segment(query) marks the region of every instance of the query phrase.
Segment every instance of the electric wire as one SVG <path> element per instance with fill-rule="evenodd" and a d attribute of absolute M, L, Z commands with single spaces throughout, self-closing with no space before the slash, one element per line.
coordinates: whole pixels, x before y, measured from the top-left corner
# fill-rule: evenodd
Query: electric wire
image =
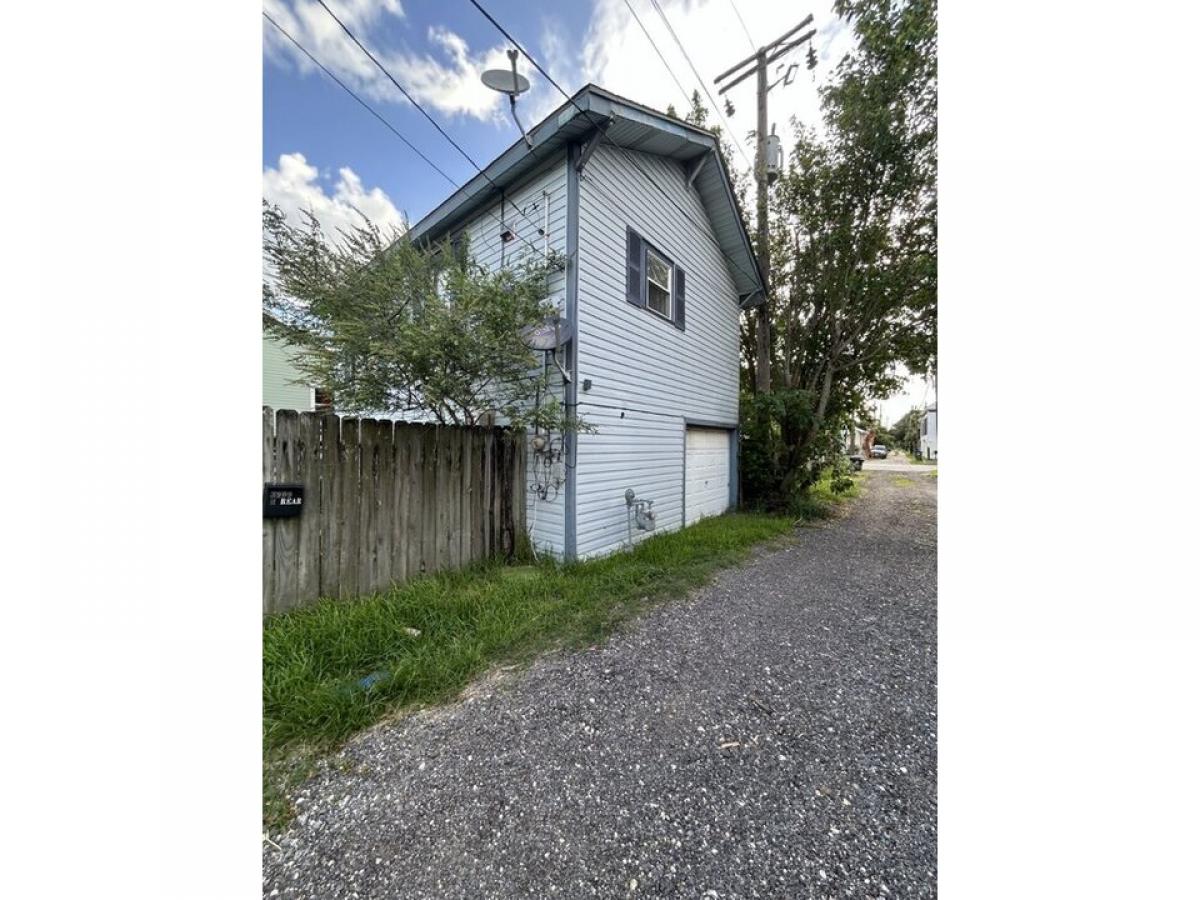
<path fill-rule="evenodd" d="M 670 76 L 683 95 L 685 103 L 691 104 L 691 96 L 683 86 L 665 57 L 637 14 L 630 0 L 624 1 L 635 21 L 649 42 Z"/>
<path fill-rule="evenodd" d="M 476 170 L 492 187 L 503 194 L 503 189 L 490 178 L 484 170 L 463 147 L 451 137 L 425 108 L 405 88 L 329 7 L 324 0 L 316 0 L 319 4 L 381 72 L 403 95 L 435 128 Z M 527 223 L 537 231 L 537 226 L 526 218 Z"/>
<path fill-rule="evenodd" d="M 756 52 L 757 48 L 742 16 L 736 4 L 735 0 L 728 0 L 746 36 L 752 52 Z"/>
<path fill-rule="evenodd" d="M 746 162 L 753 169 L 754 165 L 738 140 L 732 126 L 724 116 L 719 105 L 709 90 L 706 83 L 699 73 L 687 51 L 657 0 L 649 0 L 666 26 L 671 36 L 680 50 L 705 94 L 712 105 L 714 113 L 725 125 L 729 132 L 730 139 L 741 154 Z"/>
<path fill-rule="evenodd" d="M 391 74 L 329 7 L 324 0 L 316 0 L 359 48 L 393 84 L 422 114 L 434 127 L 477 171 L 481 171 L 478 164 L 441 126 L 424 108 Z"/>
<path fill-rule="evenodd" d="M 264 10 L 261 14 L 315 65 L 400 139 L 412 151 L 452 185 L 458 189 L 457 182 L 414 145 L 386 119 L 372 107 L 364 101 L 332 72 L 318 60 L 293 36 Z"/>

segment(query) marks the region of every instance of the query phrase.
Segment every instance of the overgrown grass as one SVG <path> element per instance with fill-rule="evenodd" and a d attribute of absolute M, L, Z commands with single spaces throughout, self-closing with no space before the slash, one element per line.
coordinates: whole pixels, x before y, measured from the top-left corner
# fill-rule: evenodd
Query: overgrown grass
<path fill-rule="evenodd" d="M 346 737 L 397 709 L 434 703 L 452 697 L 492 664 L 525 660 L 550 646 L 590 644 L 652 601 L 680 594 L 704 582 L 717 569 L 741 560 L 753 545 L 788 532 L 794 521 L 786 517 L 741 513 L 707 519 L 682 531 L 653 536 L 631 551 L 596 560 L 560 566 L 551 562 L 519 567 L 487 566 L 417 580 L 383 593 L 352 601 L 322 601 L 311 607 L 267 619 L 264 624 L 263 691 L 265 819 L 270 823 L 287 819 L 285 794 L 310 768 L 315 755 L 335 746 Z"/>
<path fill-rule="evenodd" d="M 802 496 L 793 501 L 791 505 L 791 512 L 803 521 L 819 521 L 832 517 L 841 504 L 861 494 L 863 477 L 861 473 L 839 476 L 831 471 L 826 471 L 818 481 Z M 835 489 L 840 478 L 843 484 L 849 480 L 849 487 L 841 491 Z"/>

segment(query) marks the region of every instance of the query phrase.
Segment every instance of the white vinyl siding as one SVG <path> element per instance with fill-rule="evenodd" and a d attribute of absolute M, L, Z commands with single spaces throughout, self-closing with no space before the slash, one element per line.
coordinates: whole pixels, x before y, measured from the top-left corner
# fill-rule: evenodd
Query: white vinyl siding
<path fill-rule="evenodd" d="M 566 251 L 567 210 L 566 151 L 556 159 L 551 160 L 526 182 L 505 192 L 503 216 L 499 199 L 473 217 L 456 232 L 466 236 L 471 259 L 492 272 L 503 266 L 519 265 L 523 260 L 540 257 L 548 241 L 538 232 L 547 224 L 545 209 L 549 209 L 548 224 L 549 248 L 563 256 Z M 526 521 L 531 524 L 531 538 L 539 550 L 561 557 L 565 546 L 564 513 L 565 484 L 544 502 L 527 493 Z M 566 273 L 559 272 L 550 277 L 549 298 L 565 313 Z M 551 390 L 562 400 L 564 395 L 561 380 L 551 363 Z M 506 243 L 500 237 L 505 226 L 516 236 Z M 531 481 L 534 469 L 532 455 L 527 462 L 527 471 Z"/>
<path fill-rule="evenodd" d="M 599 431 L 578 437 L 576 549 L 580 559 L 618 550 L 628 538 L 623 492 L 631 487 L 638 497 L 654 501 L 658 531 L 677 529 L 683 525 L 685 419 L 733 426 L 738 420 L 739 308 L 727 262 L 713 241 L 708 215 L 695 189 L 687 185 L 683 164 L 663 157 L 627 151 L 691 218 L 686 218 L 616 149 L 603 144 L 595 150 L 580 181 L 579 240 L 579 413 Z M 627 228 L 632 228 L 687 274 L 687 329 L 680 329 L 627 301 Z M 592 382 L 589 391 L 581 387 L 585 378 Z M 635 531 L 635 541 L 649 533 Z"/>
<path fill-rule="evenodd" d="M 927 410 L 922 421 L 922 430 L 918 445 L 919 455 L 925 459 L 937 459 L 937 410 Z"/>

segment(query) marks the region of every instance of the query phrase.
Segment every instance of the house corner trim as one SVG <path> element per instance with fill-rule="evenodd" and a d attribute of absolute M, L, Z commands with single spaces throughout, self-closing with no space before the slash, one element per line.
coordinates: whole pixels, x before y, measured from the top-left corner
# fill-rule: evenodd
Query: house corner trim
<path fill-rule="evenodd" d="M 569 363 L 570 380 L 566 387 L 566 410 L 569 416 L 578 415 L 578 349 L 580 334 L 578 311 L 579 247 L 579 177 L 580 145 L 572 142 L 568 147 L 567 170 L 567 223 L 566 246 L 567 261 L 566 296 L 566 316 L 571 325 L 573 337 L 570 342 Z M 569 562 L 577 558 L 576 508 L 577 482 L 576 468 L 578 437 L 576 432 L 568 432 L 564 439 L 566 462 L 564 498 L 564 559 Z"/>

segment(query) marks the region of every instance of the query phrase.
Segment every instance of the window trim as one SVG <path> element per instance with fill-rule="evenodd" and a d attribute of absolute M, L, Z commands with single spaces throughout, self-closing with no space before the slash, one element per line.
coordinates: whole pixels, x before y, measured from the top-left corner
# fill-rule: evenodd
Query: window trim
<path fill-rule="evenodd" d="M 675 323 L 676 303 L 676 277 L 675 272 L 676 266 L 672 259 L 644 238 L 642 238 L 643 249 L 642 272 L 646 302 L 645 309 L 668 322 Z M 650 306 L 650 291 L 651 279 L 649 267 L 649 259 L 651 252 L 667 265 L 669 285 L 666 289 L 668 297 L 669 311 L 665 314 Z M 663 289 L 662 285 L 655 281 L 653 286 Z"/>

